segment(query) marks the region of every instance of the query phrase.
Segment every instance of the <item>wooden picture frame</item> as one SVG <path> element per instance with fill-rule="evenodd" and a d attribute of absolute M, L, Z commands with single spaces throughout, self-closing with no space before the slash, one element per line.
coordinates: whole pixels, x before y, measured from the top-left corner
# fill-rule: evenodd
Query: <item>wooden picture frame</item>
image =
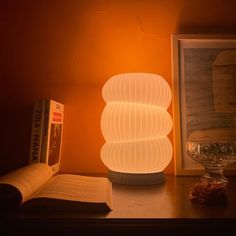
<path fill-rule="evenodd" d="M 177 176 L 186 175 L 201 175 L 205 172 L 202 166 L 187 155 L 186 148 L 186 141 L 195 137 L 199 137 L 199 133 L 207 135 L 211 132 L 211 135 L 225 134 L 228 129 L 235 130 L 235 142 L 236 140 L 236 35 L 207 35 L 185 34 L 172 35 L 171 44 L 172 42 L 172 68 L 173 112 L 174 127 L 173 132 L 173 137 L 175 164 L 175 173 Z M 236 175 L 236 164 L 233 164 L 224 169 L 224 174 L 229 175 Z"/>

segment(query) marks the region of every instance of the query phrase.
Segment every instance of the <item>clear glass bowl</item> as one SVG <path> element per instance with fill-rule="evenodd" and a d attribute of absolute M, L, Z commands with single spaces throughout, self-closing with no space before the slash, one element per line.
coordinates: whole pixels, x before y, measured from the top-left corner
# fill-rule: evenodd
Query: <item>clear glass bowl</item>
<path fill-rule="evenodd" d="M 225 167 L 234 162 L 236 162 L 236 142 L 211 142 L 194 141 L 190 142 L 187 142 L 187 152 L 190 157 L 194 160 L 202 164 L 207 172 L 204 176 L 200 177 L 204 179 L 207 181 L 213 181 L 219 184 L 226 185 L 227 183 L 227 178 L 223 175 L 223 171 Z"/>

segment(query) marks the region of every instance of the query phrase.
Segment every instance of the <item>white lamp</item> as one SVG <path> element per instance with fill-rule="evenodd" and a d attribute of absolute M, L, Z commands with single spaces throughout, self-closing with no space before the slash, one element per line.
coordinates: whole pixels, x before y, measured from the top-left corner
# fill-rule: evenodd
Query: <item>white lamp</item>
<path fill-rule="evenodd" d="M 128 73 L 114 76 L 109 79 L 104 86 L 102 92 L 103 97 L 107 104 L 103 111 L 101 119 L 101 127 L 103 135 L 106 141 L 101 150 L 101 158 L 103 162 L 109 169 L 109 177 L 112 182 L 127 184 L 154 184 L 164 182 L 165 178 L 163 172 L 164 168 L 168 165 L 172 157 L 172 145 L 167 136 L 172 128 L 172 120 L 167 110 L 171 100 L 171 90 L 167 82 L 161 76 L 149 73 Z"/>

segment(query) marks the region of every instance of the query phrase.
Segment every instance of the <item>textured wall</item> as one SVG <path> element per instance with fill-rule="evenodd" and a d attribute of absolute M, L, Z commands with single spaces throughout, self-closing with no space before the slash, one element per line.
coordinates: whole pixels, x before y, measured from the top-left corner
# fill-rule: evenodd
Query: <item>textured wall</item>
<path fill-rule="evenodd" d="M 161 74 L 171 86 L 171 49 L 170 38 L 172 33 L 236 33 L 236 26 L 235 1 L 217 0 L 106 0 L 51 0 L 45 1 L 33 0 L 2 0 L 0 4 L 0 64 L 1 118 L 0 141 L 0 172 L 2 173 L 26 164 L 28 159 L 32 112 L 32 107 L 35 99 L 49 97 L 65 103 L 65 117 L 61 169 L 65 172 L 103 172 L 107 170 L 100 160 L 99 152 L 104 141 L 100 128 L 100 117 L 105 104 L 101 95 L 101 88 L 110 76 L 120 73 L 129 72 L 148 72 Z M 173 160 L 165 172 L 173 173 Z M 170 140 L 173 134 L 169 134 Z"/>

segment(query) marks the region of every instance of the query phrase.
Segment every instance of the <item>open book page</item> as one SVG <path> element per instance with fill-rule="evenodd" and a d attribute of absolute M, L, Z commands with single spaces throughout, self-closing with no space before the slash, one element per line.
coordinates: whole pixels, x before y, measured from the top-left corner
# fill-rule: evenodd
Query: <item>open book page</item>
<path fill-rule="evenodd" d="M 3 189 L 5 184 L 6 188 L 7 186 L 16 188 L 19 191 L 21 195 L 21 203 L 25 202 L 30 196 L 49 180 L 52 176 L 52 171 L 51 167 L 47 166 L 46 164 L 40 163 L 35 163 L 19 169 L 12 172 L 1 177 L 0 178 L 0 185 Z"/>
<path fill-rule="evenodd" d="M 67 174 L 61 174 L 55 176 L 47 183 L 36 192 L 35 192 L 31 198 L 48 198 L 65 200 L 82 202 L 93 203 L 106 203 L 112 209 L 112 189 L 110 181 L 106 178 L 100 177 L 93 177 L 77 175 Z"/>

